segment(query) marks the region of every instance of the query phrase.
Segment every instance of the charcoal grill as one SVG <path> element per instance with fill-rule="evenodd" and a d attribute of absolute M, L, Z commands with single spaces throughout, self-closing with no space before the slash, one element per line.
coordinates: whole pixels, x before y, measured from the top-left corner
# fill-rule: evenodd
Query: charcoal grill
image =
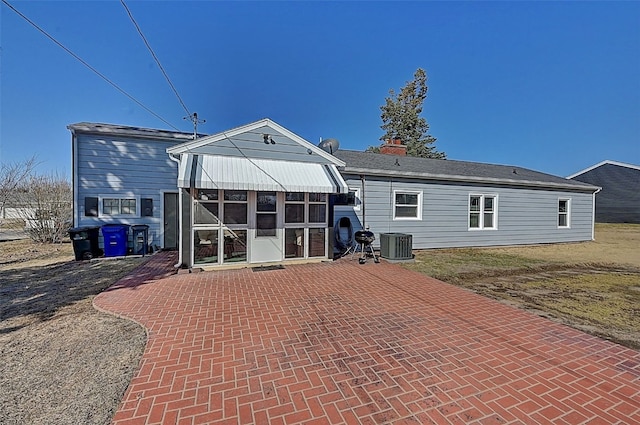
<path fill-rule="evenodd" d="M 357 244 L 356 248 L 352 255 L 360 250 L 362 255 L 359 259 L 359 264 L 364 264 L 366 261 L 369 254 L 373 257 L 375 263 L 379 262 L 378 258 L 375 254 L 372 244 L 375 239 L 375 234 L 368 230 L 355 231 L 354 238 Z"/>

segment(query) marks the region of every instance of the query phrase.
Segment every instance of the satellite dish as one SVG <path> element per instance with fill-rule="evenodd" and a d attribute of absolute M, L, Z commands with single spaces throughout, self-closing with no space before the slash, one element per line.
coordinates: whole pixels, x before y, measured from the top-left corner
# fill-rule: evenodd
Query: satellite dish
<path fill-rule="evenodd" d="M 337 139 L 331 138 L 327 138 L 329 139 L 322 140 L 317 146 L 326 152 L 332 154 L 335 152 L 339 149 L 339 142 Z"/>

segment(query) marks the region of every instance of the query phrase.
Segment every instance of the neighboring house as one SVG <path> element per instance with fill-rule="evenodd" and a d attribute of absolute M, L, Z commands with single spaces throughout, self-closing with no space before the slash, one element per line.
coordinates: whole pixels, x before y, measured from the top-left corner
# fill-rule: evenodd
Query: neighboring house
<path fill-rule="evenodd" d="M 607 160 L 571 175 L 567 178 L 601 187 L 602 189 L 596 196 L 596 202 L 595 221 L 605 223 L 640 223 L 640 166 Z"/>
<path fill-rule="evenodd" d="M 74 226 L 84 226 L 108 223 L 149 224 L 152 243 L 158 247 L 179 249 L 183 267 L 215 267 L 324 260 L 333 256 L 333 227 L 341 217 L 349 217 L 355 230 L 369 227 L 378 237 L 374 245 L 378 246 L 380 233 L 407 233 L 413 235 L 413 248 L 483 246 L 585 241 L 593 238 L 593 215 L 595 186 L 517 167 L 406 157 L 403 145 L 390 144 L 383 146 L 380 154 L 339 150 L 332 155 L 267 119 L 194 140 L 190 134 L 101 124 L 80 123 L 69 126 L 73 134 Z"/>

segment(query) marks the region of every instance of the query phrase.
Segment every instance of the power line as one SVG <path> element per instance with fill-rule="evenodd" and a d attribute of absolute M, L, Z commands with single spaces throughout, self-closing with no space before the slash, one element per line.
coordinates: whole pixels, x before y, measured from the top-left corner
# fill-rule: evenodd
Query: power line
<path fill-rule="evenodd" d="M 159 60 L 133 16 L 130 10 L 123 0 L 119 0 L 125 9 L 129 17 L 155 61 L 178 100 L 188 115 L 192 115 L 189 110 L 183 101 L 179 94 Z M 196 120 L 197 122 L 197 115 Z"/>
<path fill-rule="evenodd" d="M 177 131 L 181 131 L 176 127 L 153 111 L 123 89 L 85 61 L 53 37 L 10 4 L 7 0 L 1 0 L 4 4 L 17 14 L 49 39 L 68 53 L 73 57 L 116 89 L 130 99 L 157 118 L 169 126 Z"/>

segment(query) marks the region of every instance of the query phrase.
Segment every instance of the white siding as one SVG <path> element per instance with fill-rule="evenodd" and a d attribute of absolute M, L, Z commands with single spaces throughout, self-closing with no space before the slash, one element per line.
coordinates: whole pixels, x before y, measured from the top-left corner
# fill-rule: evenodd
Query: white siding
<path fill-rule="evenodd" d="M 365 183 L 364 210 L 366 215 L 365 223 L 376 235 L 376 247 L 379 242 L 380 233 L 394 232 L 412 234 L 414 249 L 549 243 L 586 241 L 592 238 L 592 193 L 521 188 L 441 182 L 428 182 L 417 180 L 367 177 Z M 484 194 L 497 196 L 496 211 L 497 229 L 469 230 L 469 194 Z M 422 191 L 422 220 L 393 220 L 393 190 Z M 558 228 L 558 198 L 571 199 L 570 218 L 570 228 Z M 349 216 L 356 230 L 362 227 L 362 211 L 356 212 L 337 209 L 335 213 L 335 223 L 343 216 Z M 360 178 L 346 175 L 345 180 L 350 188 L 361 188 Z"/>

